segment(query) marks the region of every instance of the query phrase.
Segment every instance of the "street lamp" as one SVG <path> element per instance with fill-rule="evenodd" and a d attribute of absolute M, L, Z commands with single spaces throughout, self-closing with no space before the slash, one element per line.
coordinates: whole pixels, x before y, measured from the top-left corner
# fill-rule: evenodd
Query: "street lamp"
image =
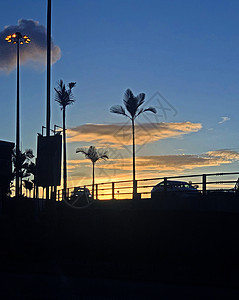
<path fill-rule="evenodd" d="M 29 37 L 25 35 L 23 36 L 20 32 L 16 32 L 16 33 L 7 36 L 5 39 L 8 43 L 12 43 L 17 45 L 17 103 L 16 122 L 16 191 L 16 198 L 20 197 L 19 196 L 19 158 L 20 132 L 20 114 L 19 95 L 19 47 L 20 43 L 21 45 L 25 43 L 27 44 L 31 41 Z"/>

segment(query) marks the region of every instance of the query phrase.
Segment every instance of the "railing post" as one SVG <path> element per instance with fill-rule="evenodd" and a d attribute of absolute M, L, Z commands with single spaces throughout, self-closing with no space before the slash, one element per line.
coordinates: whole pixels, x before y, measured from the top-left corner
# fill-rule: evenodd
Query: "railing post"
<path fill-rule="evenodd" d="M 206 196 L 207 191 L 206 184 L 206 174 L 203 174 L 202 177 L 202 190 L 203 196 Z"/>
<path fill-rule="evenodd" d="M 163 194 L 163 198 L 166 199 L 167 199 L 167 177 L 164 177 L 164 186 L 163 191 L 164 189 Z"/>
<path fill-rule="evenodd" d="M 139 200 L 139 197 L 137 189 L 137 180 L 133 181 L 133 199 L 135 200 Z M 134 193 L 135 191 L 135 195 Z"/>
<path fill-rule="evenodd" d="M 166 194 L 167 190 L 167 177 L 164 177 L 164 191 Z"/>
<path fill-rule="evenodd" d="M 112 200 L 115 200 L 115 184 L 116 183 L 112 182 Z"/>
<path fill-rule="evenodd" d="M 98 200 L 98 184 L 96 184 L 95 187 L 96 200 Z"/>

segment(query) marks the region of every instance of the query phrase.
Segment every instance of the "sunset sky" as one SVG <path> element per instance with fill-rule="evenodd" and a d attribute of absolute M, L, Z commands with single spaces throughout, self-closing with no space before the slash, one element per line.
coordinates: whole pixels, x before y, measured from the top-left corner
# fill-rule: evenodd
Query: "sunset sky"
<path fill-rule="evenodd" d="M 137 158 L 136 164 L 137 178 L 161 177 L 167 175 L 238 171 L 239 153 L 239 22 L 238 14 L 239 2 L 232 0 L 175 0 L 169 1 L 155 0 L 52 0 L 52 27 L 53 47 L 51 124 L 62 125 L 62 113 L 59 106 L 54 100 L 54 88 L 60 78 L 67 83 L 74 80 L 77 84 L 73 91 L 76 102 L 67 108 L 68 162 L 68 174 L 69 186 L 80 185 L 90 183 L 91 173 L 91 164 L 80 154 L 75 153 L 76 148 L 93 145 L 109 150 L 110 160 L 98 165 L 96 176 L 98 182 L 131 179 L 132 162 L 130 124 L 124 117 L 110 113 L 109 109 L 112 105 L 121 104 L 125 90 L 129 87 L 136 94 L 144 92 L 146 96 L 145 106 L 156 106 L 157 114 L 146 113 L 138 118 L 136 128 Z M 16 86 L 15 45 L 9 44 L 3 39 L 10 31 L 19 29 L 22 33 L 30 36 L 31 44 L 21 46 L 21 68 L 20 72 L 21 88 L 20 100 L 21 104 L 21 149 L 32 148 L 36 155 L 36 142 L 37 134 L 45 124 L 46 88 L 46 47 L 45 43 L 46 9 L 46 1 L 38 0 L 32 1 L 14 1 L 14 9 L 11 1 L 1 1 L 0 36 L 0 92 L 1 98 L 0 139 L 15 142 Z"/>

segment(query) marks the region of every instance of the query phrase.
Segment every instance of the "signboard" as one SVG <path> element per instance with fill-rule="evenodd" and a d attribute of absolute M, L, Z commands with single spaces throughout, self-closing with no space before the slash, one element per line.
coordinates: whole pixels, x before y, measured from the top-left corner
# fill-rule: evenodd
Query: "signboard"
<path fill-rule="evenodd" d="M 36 166 L 37 166 L 36 176 L 36 180 L 37 186 L 43 186 L 41 187 L 52 186 L 59 186 L 61 179 L 61 165 L 62 143 L 62 136 L 59 134 L 55 134 L 57 135 L 47 137 L 47 136 L 38 135 L 37 154 Z"/>
<path fill-rule="evenodd" d="M 0 140 L 0 187 L 8 185 L 12 179 L 12 151 L 14 147 L 14 143 L 3 141 Z"/>

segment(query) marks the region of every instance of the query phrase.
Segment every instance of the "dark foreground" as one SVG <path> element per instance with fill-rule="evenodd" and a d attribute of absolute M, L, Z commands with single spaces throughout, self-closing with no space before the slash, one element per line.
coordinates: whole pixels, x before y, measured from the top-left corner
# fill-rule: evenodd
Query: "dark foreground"
<path fill-rule="evenodd" d="M 0 281 L 1 286 L 0 293 L 1 299 L 159 299 L 239 299 L 239 241 L 238 237 L 239 221 L 239 213 L 191 211 L 162 211 L 152 204 L 138 204 L 129 201 L 119 203 L 96 203 L 88 209 L 82 210 L 72 209 L 62 203 L 49 207 L 41 213 L 37 222 L 32 211 L 16 210 L 1 216 Z"/>

